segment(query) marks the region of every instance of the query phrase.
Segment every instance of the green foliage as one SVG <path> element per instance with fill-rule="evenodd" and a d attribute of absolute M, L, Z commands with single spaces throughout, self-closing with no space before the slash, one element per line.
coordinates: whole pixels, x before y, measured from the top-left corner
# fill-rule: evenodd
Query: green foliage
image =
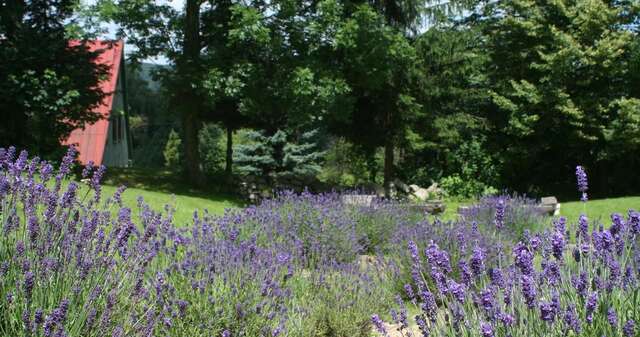
<path fill-rule="evenodd" d="M 178 133 L 172 129 L 168 137 L 166 144 L 164 148 L 163 154 L 165 161 L 165 166 L 174 170 L 178 170 L 181 166 L 181 162 L 182 158 L 181 153 L 181 146 L 182 142 Z"/>
<path fill-rule="evenodd" d="M 488 129 L 483 110 L 487 100 L 486 77 L 483 72 L 486 58 L 476 49 L 481 37 L 476 30 L 436 26 L 423 33 L 414 43 L 419 60 L 420 79 L 415 89 L 418 100 L 422 105 L 422 115 L 417 121 L 407 126 L 403 140 L 405 152 L 401 161 L 404 180 L 426 186 L 446 176 L 462 175 L 460 163 L 465 160 L 457 160 L 461 146 L 475 135 L 484 134 Z"/>
<path fill-rule="evenodd" d="M 355 147 L 343 138 L 337 138 L 332 141 L 325 155 L 325 162 L 319 175 L 319 179 L 331 185 L 354 187 L 369 181 L 369 174 L 367 166 L 366 159 Z"/>
<path fill-rule="evenodd" d="M 498 172 L 495 164 L 495 160 L 491 154 L 487 153 L 484 147 L 484 142 L 474 137 L 472 140 L 461 144 L 458 149 L 451 153 L 449 161 L 459 169 L 459 173 L 446 177 L 441 180 L 441 185 L 450 195 L 465 198 L 471 198 L 491 194 L 498 191 L 494 187 L 498 176 Z"/>
<path fill-rule="evenodd" d="M 382 299 L 390 297 L 380 285 L 374 284 L 367 284 L 359 279 L 357 275 L 345 275 L 336 273 L 326 276 L 324 280 L 319 280 L 317 276 L 309 276 L 305 279 L 301 278 L 294 284 L 294 298 L 301 303 L 315 303 L 310 306 L 306 315 L 300 323 L 292 327 L 289 336 L 296 337 L 366 337 L 371 336 L 372 327 L 370 322 L 371 308 L 378 308 L 384 311 L 390 303 L 383 303 Z"/>
<path fill-rule="evenodd" d="M 164 166 L 163 150 L 169 133 L 173 127 L 178 127 L 178 122 L 169 110 L 166 89 L 155 77 L 157 73 L 163 71 L 164 67 L 146 63 L 137 64 L 127 63 L 126 72 L 126 83 L 128 111 L 130 118 L 130 128 L 133 141 L 133 163 L 134 167 L 159 168 Z"/>
<path fill-rule="evenodd" d="M 72 130 L 89 122 L 95 122 L 101 117 L 91 110 L 104 97 L 98 86 L 99 79 L 106 74 L 106 67 L 94 65 L 99 52 L 89 52 L 86 46 L 81 43 L 70 47 L 65 26 L 73 16 L 76 1 L 64 0 L 44 5 L 39 1 L 26 1 L 3 3 L 0 12 L 0 94 L 0 111 L 2 115 L 2 122 L 0 126 L 0 141 L 5 145 L 12 145 L 34 151 L 45 157 L 55 157 L 60 149 L 60 141 L 66 139 Z"/>
<path fill-rule="evenodd" d="M 592 184 L 596 190 L 624 192 L 632 183 L 626 179 L 617 179 L 620 183 L 604 180 L 613 173 L 618 177 L 628 176 L 636 162 L 626 168 L 619 168 L 619 160 L 631 156 L 634 151 L 633 138 L 620 139 L 613 136 L 614 130 L 619 131 L 622 124 L 629 125 L 629 131 L 634 132 L 634 119 L 638 117 L 633 101 L 638 98 L 638 77 L 631 72 L 637 61 L 634 57 L 634 42 L 639 38 L 634 26 L 640 16 L 640 9 L 634 2 L 580 1 L 539 2 L 530 0 L 491 3 L 475 22 L 487 38 L 483 47 L 487 52 L 492 66 L 488 71 L 493 112 L 489 117 L 499 137 L 494 138 L 496 149 L 503 149 L 501 156 L 505 164 L 502 176 L 508 185 L 523 191 L 560 182 L 558 177 L 568 177 L 578 163 L 586 166 L 603 180 Z M 574 182 L 566 180 L 565 189 Z"/>
<path fill-rule="evenodd" d="M 199 139 L 199 144 L 200 156 L 202 160 L 203 172 L 207 174 L 213 174 L 219 172 L 223 168 L 224 158 L 224 152 L 221 143 L 223 132 L 216 124 L 207 124 L 200 130 Z"/>
<path fill-rule="evenodd" d="M 297 142 L 289 142 L 285 131 L 279 130 L 271 136 L 266 135 L 262 132 L 254 131 L 247 133 L 249 143 L 237 146 L 235 153 L 238 169 L 242 174 L 254 177 L 266 179 L 268 184 L 272 184 L 284 179 L 303 179 L 313 177 L 321 171 L 320 162 L 323 158 L 324 153 L 319 150 L 314 138 L 319 134 L 317 130 L 305 132 L 299 137 Z"/>

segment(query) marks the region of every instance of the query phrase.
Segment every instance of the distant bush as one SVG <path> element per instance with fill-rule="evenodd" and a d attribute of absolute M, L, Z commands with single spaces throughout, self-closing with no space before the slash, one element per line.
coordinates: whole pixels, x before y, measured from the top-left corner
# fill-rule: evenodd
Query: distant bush
<path fill-rule="evenodd" d="M 222 170 L 225 159 L 225 153 L 220 143 L 223 136 L 223 130 L 218 126 L 214 124 L 207 124 L 200 130 L 199 137 L 199 148 L 202 167 L 204 173 L 210 175 L 220 172 Z"/>
<path fill-rule="evenodd" d="M 182 141 L 181 141 L 180 136 L 176 131 L 172 129 L 169 134 L 163 153 L 165 161 L 165 167 L 173 169 L 180 169 L 182 157 L 181 153 L 182 149 L 181 148 Z"/>

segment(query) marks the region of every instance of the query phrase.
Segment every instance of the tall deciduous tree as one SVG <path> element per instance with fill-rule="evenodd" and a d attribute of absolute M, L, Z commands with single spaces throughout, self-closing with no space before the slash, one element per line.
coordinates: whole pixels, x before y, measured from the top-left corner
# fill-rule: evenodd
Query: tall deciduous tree
<path fill-rule="evenodd" d="M 198 133 L 202 126 L 202 118 L 205 100 L 199 89 L 203 74 L 202 50 L 205 46 L 202 36 L 203 24 L 201 18 L 205 2 L 200 0 L 186 0 L 182 11 L 177 10 L 167 4 L 149 0 L 142 1 L 130 0 L 103 0 L 97 4 L 102 16 L 119 24 L 120 28 L 119 34 L 126 37 L 129 43 L 134 44 L 136 49 L 130 56 L 135 60 L 151 57 L 162 57 L 168 59 L 176 67 L 163 73 L 164 78 L 172 94 L 171 101 L 172 109 L 180 114 L 182 137 L 184 149 L 184 163 L 186 176 L 194 183 L 201 183 L 203 179 L 198 144 Z"/>
<path fill-rule="evenodd" d="M 101 116 L 92 110 L 100 101 L 104 94 L 99 88 L 98 83 L 107 70 L 105 66 L 96 66 L 95 59 L 100 52 L 92 52 L 81 42 L 71 45 L 66 32 L 65 25 L 74 13 L 75 1 L 4 1 L 0 3 L 0 94 L 0 112 L 2 119 L 0 126 L 0 142 L 28 149 L 43 156 L 50 156 L 60 148 L 60 142 L 66 138 L 72 130 L 85 124 L 97 121 Z"/>
<path fill-rule="evenodd" d="M 368 5 L 359 5 L 352 14 L 344 19 L 338 28 L 335 37 L 335 57 L 340 61 L 339 65 L 345 80 L 349 87 L 353 103 L 351 111 L 335 115 L 329 120 L 332 132 L 345 137 L 372 155 L 377 147 L 384 147 L 384 184 L 387 190 L 393 177 L 394 149 L 403 137 L 407 125 L 417 117 L 421 112 L 410 87 L 414 81 L 417 59 L 414 48 L 403 32 L 387 23 L 387 19 Z"/>
<path fill-rule="evenodd" d="M 563 181 L 557 178 L 569 176 L 578 162 L 589 167 L 593 176 L 601 180 L 592 182 L 594 189 L 601 191 L 625 188 L 634 183 L 627 181 L 617 187 L 609 179 L 615 177 L 632 177 L 631 172 L 640 166 L 633 143 L 640 130 L 640 92 L 634 90 L 638 85 L 638 77 L 633 72 L 633 65 L 637 63 L 637 55 L 632 48 L 638 39 L 637 25 L 640 18 L 640 6 L 633 1 L 579 0 L 545 1 L 518 0 L 491 3 L 485 9 L 478 24 L 486 37 L 486 50 L 490 59 L 489 78 L 495 112 L 490 118 L 500 136 L 495 140 L 504 150 L 502 155 L 506 163 L 504 175 L 509 186 L 523 190 L 538 186 L 549 186 L 548 181 Z"/>

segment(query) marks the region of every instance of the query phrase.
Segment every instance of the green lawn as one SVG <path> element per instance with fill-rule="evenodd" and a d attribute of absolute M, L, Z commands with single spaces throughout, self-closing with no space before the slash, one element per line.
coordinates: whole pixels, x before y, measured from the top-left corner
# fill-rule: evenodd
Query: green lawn
<path fill-rule="evenodd" d="M 176 211 L 174 217 L 176 226 L 183 226 L 191 224 L 194 210 L 202 211 L 206 209 L 209 213 L 216 214 L 223 214 L 225 209 L 229 208 L 238 207 L 241 205 L 237 200 L 231 197 L 220 195 L 196 196 L 180 194 L 173 194 L 162 191 L 153 191 L 137 188 L 128 188 L 123 195 L 122 200 L 129 208 L 135 208 L 137 203 L 137 197 L 142 196 L 146 202 L 155 210 L 162 210 L 165 204 L 169 204 L 175 207 Z M 103 193 L 105 197 L 110 196 L 115 192 L 117 187 L 108 185 L 103 185 Z"/>
<path fill-rule="evenodd" d="M 107 196 L 113 194 L 119 184 L 124 184 L 129 187 L 123 196 L 124 202 L 131 207 L 136 207 L 136 197 L 141 196 L 155 209 L 159 210 L 163 208 L 165 204 L 172 204 L 176 209 L 175 217 L 177 225 L 188 225 L 191 221 L 194 210 L 207 210 L 213 214 L 222 214 L 226 208 L 241 207 L 242 203 L 235 197 L 215 191 L 215 184 L 209 188 L 205 187 L 196 189 L 191 188 L 183 184 L 181 179 L 172 172 L 165 170 L 130 169 L 120 169 L 110 168 L 105 181 L 104 192 Z M 640 210 L 640 196 L 590 200 L 585 204 L 579 201 L 561 202 L 561 215 L 567 217 L 570 222 L 576 222 L 580 214 L 585 213 L 592 220 L 600 220 L 606 223 L 609 219 L 611 213 L 616 212 L 626 214 L 629 209 Z M 447 221 L 457 219 L 457 206 L 472 204 L 473 200 L 446 200 L 446 211 L 437 216 Z"/>
<path fill-rule="evenodd" d="M 566 217 L 570 222 L 576 222 L 581 213 L 585 213 L 591 220 L 602 220 L 606 225 L 610 218 L 611 213 L 617 212 L 626 216 L 629 209 L 640 210 L 640 199 L 639 195 L 634 197 L 624 197 L 595 200 L 591 200 L 585 203 L 579 202 L 581 201 L 561 203 L 561 215 Z"/>
<path fill-rule="evenodd" d="M 586 204 L 579 201 L 561 202 L 561 215 L 567 218 L 569 222 L 576 222 L 581 213 L 585 213 L 591 220 L 600 220 L 605 223 L 610 220 L 610 215 L 615 212 L 620 213 L 626 216 L 629 209 L 640 210 L 640 196 L 635 196 L 631 197 L 624 197 L 593 200 L 588 201 Z M 453 220 L 457 218 L 457 206 L 473 204 L 473 201 L 460 201 L 446 200 L 446 209 L 443 214 L 437 215 L 442 219 L 449 220 Z"/>
<path fill-rule="evenodd" d="M 122 197 L 124 204 L 134 210 L 137 206 L 137 196 L 142 196 L 146 203 L 150 205 L 156 211 L 162 210 L 167 203 L 175 208 L 174 218 L 176 226 L 188 226 L 192 221 L 194 211 L 197 210 L 201 212 L 206 209 L 211 214 L 223 214 L 226 208 L 242 207 L 242 202 L 236 197 L 217 191 L 218 184 L 209 183 L 196 189 L 188 186 L 178 175 L 167 170 L 130 168 L 123 169 L 119 168 L 109 168 L 103 182 L 103 198 L 111 197 L 119 185 L 128 186 Z M 81 183 L 82 189 L 87 188 L 85 184 Z"/>

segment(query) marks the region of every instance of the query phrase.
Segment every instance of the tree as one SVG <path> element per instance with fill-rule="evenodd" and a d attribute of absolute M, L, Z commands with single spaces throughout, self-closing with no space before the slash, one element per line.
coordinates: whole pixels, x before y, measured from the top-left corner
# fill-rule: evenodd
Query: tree
<path fill-rule="evenodd" d="M 311 28 L 315 20 L 320 20 L 309 3 L 299 3 L 283 0 L 266 3 L 259 1 L 239 2 L 205 2 L 187 1 L 184 13 L 153 1 L 121 0 L 105 0 L 101 3 L 102 13 L 122 25 L 122 31 L 138 49 L 133 57 L 140 58 L 162 55 L 175 64 L 175 71 L 166 72 L 167 81 L 174 94 L 174 109 L 181 112 L 185 147 L 185 161 L 189 167 L 189 176 L 194 178 L 199 170 L 199 157 L 189 149 L 197 148 L 197 140 L 193 136 L 201 126 L 203 120 L 220 123 L 227 129 L 227 151 L 226 170 L 230 174 L 231 168 L 233 130 L 245 126 L 262 129 L 272 136 L 278 129 L 297 128 L 310 125 L 333 106 L 337 106 L 335 99 L 345 87 L 330 68 L 317 67 L 314 62 L 314 44 L 321 39 L 324 32 Z"/>
<path fill-rule="evenodd" d="M 134 61 L 151 57 L 161 56 L 171 61 L 175 68 L 163 71 L 164 80 L 172 95 L 170 99 L 172 110 L 179 112 L 184 150 L 185 173 L 190 181 L 197 184 L 202 183 L 203 179 L 198 142 L 198 133 L 202 126 L 202 117 L 205 100 L 198 88 L 202 80 L 203 69 L 202 64 L 202 52 L 203 46 L 201 13 L 204 3 L 199 0 L 186 0 L 183 12 L 179 12 L 167 4 L 147 0 L 143 1 L 131 0 L 105 0 L 98 3 L 98 10 L 104 19 L 116 22 L 120 25 L 119 35 L 127 38 L 129 43 L 136 45 L 136 51 L 130 56 Z"/>
<path fill-rule="evenodd" d="M 638 79 L 632 70 L 638 59 L 632 48 L 638 39 L 637 23 L 640 18 L 640 7 L 632 1 L 548 1 L 519 0 L 490 3 L 485 9 L 476 24 L 482 29 L 491 66 L 488 73 L 494 112 L 489 117 L 496 130 L 495 144 L 500 148 L 506 165 L 503 175 L 508 185 L 523 191 L 541 187 L 555 190 L 571 188 L 569 178 L 576 164 L 582 164 L 590 168 L 594 189 L 601 192 L 621 192 L 640 181 L 629 181 L 640 163 L 635 159 L 633 139 L 638 133 L 640 113 Z M 625 160 L 625 165 L 620 165 L 620 160 Z"/>
<path fill-rule="evenodd" d="M 264 178 L 270 187 L 285 180 L 296 181 L 304 180 L 310 177 L 314 177 L 321 171 L 320 163 L 323 158 L 324 152 L 319 149 L 316 140 L 319 131 L 314 130 L 303 133 L 297 141 L 288 141 L 286 132 L 279 130 L 271 136 L 255 131 L 248 132 L 249 144 L 237 146 L 235 162 L 239 165 L 238 170 L 243 174 L 257 178 Z"/>
<path fill-rule="evenodd" d="M 477 29 L 446 24 L 432 27 L 416 38 L 414 45 L 418 59 L 418 71 L 420 75 L 414 88 L 417 101 L 421 104 L 422 114 L 408 127 L 402 140 L 404 151 L 401 162 L 405 179 L 421 185 L 425 185 L 451 175 L 467 176 L 463 167 L 474 163 L 461 163 L 458 153 L 464 148 L 470 146 L 486 154 L 484 159 L 491 159 L 487 138 L 489 127 L 486 117 L 489 103 L 489 91 L 486 87 L 488 82 L 484 69 L 488 66 L 486 56 L 479 48 L 482 41 L 481 32 Z M 494 184 L 496 181 L 484 181 L 486 177 L 495 175 L 496 171 L 483 175 L 475 175 L 474 179 L 486 184 Z"/>
<path fill-rule="evenodd" d="M 335 52 L 339 58 L 341 70 L 347 84 L 353 101 L 352 110 L 347 113 L 333 114 L 329 120 L 331 131 L 348 139 L 361 147 L 372 156 L 377 147 L 384 146 L 384 186 L 388 190 L 393 177 L 394 149 L 402 137 L 406 127 L 420 114 L 419 105 L 412 93 L 411 86 L 414 81 L 416 58 L 415 50 L 403 34 L 385 23 L 385 18 L 376 12 L 368 5 L 362 5 L 339 25 L 335 37 Z"/>
<path fill-rule="evenodd" d="M 102 76 L 106 75 L 108 69 L 104 66 L 97 66 L 95 60 L 100 52 L 90 52 L 84 43 L 70 44 L 66 32 L 65 25 L 74 13 L 75 1 L 9 1 L 0 3 L 0 87 L 0 112 L 3 116 L 0 125 L 0 138 L 2 142 L 23 148 L 46 157 L 57 156 L 56 152 L 61 148 L 61 141 L 67 138 L 71 131 L 86 124 L 97 121 L 101 116 L 93 111 L 105 94 L 97 86 Z"/>

